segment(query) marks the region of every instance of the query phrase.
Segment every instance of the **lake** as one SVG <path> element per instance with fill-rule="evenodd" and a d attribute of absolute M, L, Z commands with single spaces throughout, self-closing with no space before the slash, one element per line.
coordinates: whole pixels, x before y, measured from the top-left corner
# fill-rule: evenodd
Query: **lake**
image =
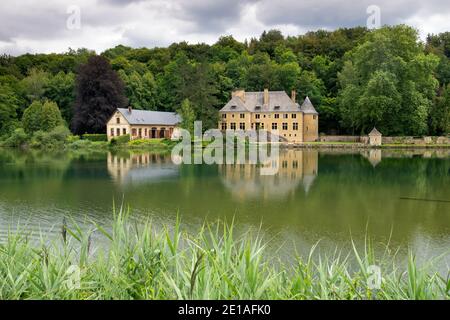
<path fill-rule="evenodd" d="M 445 255 L 440 268 L 449 270 L 450 226 L 450 150 L 364 150 L 360 151 L 341 149 L 319 150 L 281 150 L 278 164 L 278 174 L 271 176 L 260 176 L 259 167 L 251 164 L 229 165 L 174 165 L 169 155 L 146 153 L 73 153 L 23 152 L 0 148 L 0 241 L 4 241 L 9 230 L 15 230 L 19 224 L 28 230 L 45 232 L 55 236 L 59 234 L 64 217 L 69 216 L 80 223 L 90 219 L 107 226 L 111 222 L 113 203 L 129 205 L 136 220 L 151 218 L 156 226 L 173 225 L 179 214 L 184 230 L 194 231 L 206 221 L 233 220 L 239 230 L 258 230 L 270 243 L 274 253 L 289 259 L 297 252 L 304 254 L 319 241 L 321 250 L 350 249 L 351 239 L 361 248 L 367 234 L 377 243 L 404 251 L 408 248 L 412 249 L 422 261 L 441 255 Z"/>

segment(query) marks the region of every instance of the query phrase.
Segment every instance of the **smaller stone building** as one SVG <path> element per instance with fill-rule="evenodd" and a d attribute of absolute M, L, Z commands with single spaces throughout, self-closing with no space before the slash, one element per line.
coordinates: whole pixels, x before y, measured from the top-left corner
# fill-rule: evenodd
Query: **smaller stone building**
<path fill-rule="evenodd" d="M 133 110 L 130 106 L 128 109 L 122 108 L 118 108 L 107 123 L 107 132 L 108 140 L 124 135 L 130 135 L 131 140 L 138 139 L 148 139 L 171 138 L 178 135 L 178 126 L 181 121 L 180 116 L 172 112 Z"/>
<path fill-rule="evenodd" d="M 381 146 L 382 144 L 382 135 L 375 127 L 369 134 L 369 141 L 368 141 L 370 146 Z"/>

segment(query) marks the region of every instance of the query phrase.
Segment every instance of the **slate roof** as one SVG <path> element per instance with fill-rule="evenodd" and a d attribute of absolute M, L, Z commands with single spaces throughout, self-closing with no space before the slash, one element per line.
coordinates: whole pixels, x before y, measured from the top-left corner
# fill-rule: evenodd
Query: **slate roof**
<path fill-rule="evenodd" d="M 132 109 L 131 114 L 128 109 L 124 108 L 118 108 L 117 110 L 122 114 L 130 125 L 175 125 L 181 122 L 181 117 L 177 114 L 173 112 L 150 111 L 142 110 L 138 110 Z"/>
<path fill-rule="evenodd" d="M 306 98 L 301 107 L 301 111 L 306 114 L 316 114 L 317 116 L 318 112 L 315 109 L 312 103 L 309 98 L 310 97 L 306 97 Z"/>
<path fill-rule="evenodd" d="M 264 92 L 245 92 L 245 101 L 243 101 L 237 96 L 234 97 L 219 111 L 224 112 L 277 112 L 275 111 L 284 112 L 297 112 L 301 111 L 299 103 L 294 103 L 288 95 L 283 91 L 269 91 L 269 103 L 265 105 L 264 103 Z"/>
<path fill-rule="evenodd" d="M 382 135 L 374 126 L 373 130 L 369 133 L 369 136 L 382 136 Z"/>

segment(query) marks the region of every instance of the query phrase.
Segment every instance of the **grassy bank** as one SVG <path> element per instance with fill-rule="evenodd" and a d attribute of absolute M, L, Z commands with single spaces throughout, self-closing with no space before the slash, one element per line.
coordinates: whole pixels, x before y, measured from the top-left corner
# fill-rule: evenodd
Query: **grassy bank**
<path fill-rule="evenodd" d="M 151 224 L 142 224 L 138 227 L 128 221 L 127 215 L 120 212 L 115 215 L 115 220 L 111 232 L 95 225 L 90 232 L 84 232 L 76 226 L 62 227 L 60 239 L 49 241 L 43 237 L 40 244 L 31 243 L 26 234 L 10 235 L 7 241 L 0 246 L 0 299 L 445 299 L 449 298 L 450 282 L 448 278 L 443 278 L 432 271 L 432 265 L 418 267 L 412 254 L 405 269 L 397 268 L 391 260 L 385 261 L 376 259 L 370 247 L 363 253 L 354 251 L 347 256 L 321 257 L 314 259 L 313 249 L 309 258 L 296 260 L 294 264 L 284 265 L 275 258 L 269 259 L 264 255 L 265 245 L 259 238 L 248 234 L 239 236 L 234 234 L 233 228 L 220 223 L 205 226 L 195 237 L 180 231 L 179 223 L 173 230 L 166 229 L 160 232 L 151 231 Z M 369 266 L 376 264 L 382 266 L 383 281 L 379 290 L 369 289 L 370 277 Z M 106 246 L 96 247 L 92 237 L 94 230 L 108 239 Z M 350 259 L 357 261 L 357 268 L 350 268 Z"/>

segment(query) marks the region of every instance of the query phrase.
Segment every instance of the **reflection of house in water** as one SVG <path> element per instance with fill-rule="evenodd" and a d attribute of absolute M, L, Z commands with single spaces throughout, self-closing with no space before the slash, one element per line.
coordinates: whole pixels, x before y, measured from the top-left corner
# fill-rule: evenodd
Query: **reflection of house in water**
<path fill-rule="evenodd" d="M 168 178 L 175 177 L 178 175 L 178 167 L 172 163 L 170 156 L 147 153 L 137 154 L 132 154 L 127 157 L 116 155 L 109 153 L 107 163 L 108 170 L 113 179 L 121 183 L 139 183 L 157 181 Z"/>
<path fill-rule="evenodd" d="M 260 167 L 253 164 L 243 164 L 225 165 L 219 166 L 223 182 L 235 197 L 243 199 L 247 197 L 260 197 L 265 198 L 284 197 L 295 192 L 299 185 L 302 184 L 304 191 L 308 193 L 318 173 L 318 152 L 315 150 L 281 150 L 278 159 L 273 160 L 271 165 L 278 167 L 278 174 L 265 176 L 260 174 Z"/>
<path fill-rule="evenodd" d="M 362 152 L 362 155 L 371 163 L 374 168 L 382 161 L 382 150 L 380 149 L 370 149 Z"/>

